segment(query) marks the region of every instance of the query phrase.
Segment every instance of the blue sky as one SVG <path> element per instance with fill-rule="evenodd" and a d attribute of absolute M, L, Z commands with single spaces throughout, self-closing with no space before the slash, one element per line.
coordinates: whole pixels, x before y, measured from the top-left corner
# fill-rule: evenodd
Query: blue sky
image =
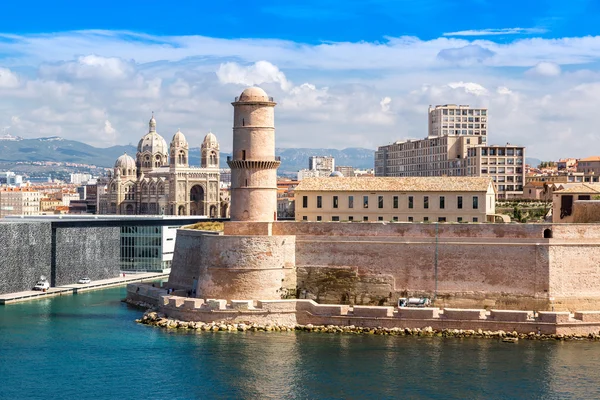
<path fill-rule="evenodd" d="M 38 1 L 3 3 L 3 19 L 0 25 L 0 130 L 26 137 L 57 135 L 101 146 L 136 142 L 145 133 L 150 112 L 155 110 L 159 131 L 168 139 L 180 127 L 194 147 L 211 128 L 227 151 L 231 145 L 231 99 L 248 85 L 260 85 L 277 99 L 278 145 L 286 147 L 375 147 L 395 141 L 426 136 L 427 105 L 456 103 L 490 107 L 490 138 L 493 143 L 511 142 L 528 146 L 528 155 L 541 158 L 582 157 L 595 154 L 600 141 L 595 117 L 600 106 L 600 1 L 585 0 L 557 1 L 428 0 L 266 1 L 172 2 L 106 0 L 102 2 Z"/>
<path fill-rule="evenodd" d="M 376 41 L 388 36 L 416 36 L 422 39 L 431 39 L 449 32 L 473 30 L 502 29 L 518 27 L 539 29 L 541 37 L 552 38 L 571 36 L 596 35 L 599 30 L 600 2 L 591 0 L 560 1 L 556 0 L 505 0 L 501 2 L 493 0 L 320 0 L 286 1 L 277 0 L 249 1 L 222 0 L 217 2 L 193 1 L 168 2 L 160 1 L 125 1 L 107 0 L 96 2 L 58 0 L 48 1 L 31 0 L 26 2 L 4 2 L 1 31 L 17 33 L 37 33 L 92 29 L 130 30 L 160 35 L 198 35 L 228 38 L 246 37 L 277 38 L 312 43 L 323 41 Z M 512 35 L 500 35 L 497 40 L 509 40 Z"/>

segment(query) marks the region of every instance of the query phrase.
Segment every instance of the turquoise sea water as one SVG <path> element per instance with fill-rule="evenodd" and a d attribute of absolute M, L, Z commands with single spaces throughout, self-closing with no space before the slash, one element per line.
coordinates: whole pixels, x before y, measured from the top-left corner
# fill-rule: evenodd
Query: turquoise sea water
<path fill-rule="evenodd" d="M 182 399 L 205 398 L 241 399 L 314 399 L 318 398 L 377 399 L 409 398 L 456 399 L 478 398 L 485 399 L 528 398 L 533 399 L 600 398 L 600 342 L 547 342 L 521 341 L 516 344 L 506 344 L 495 340 L 419 338 L 303 333 L 190 333 L 186 331 L 169 331 L 135 324 L 142 312 L 119 302 L 125 295 L 125 288 L 119 288 L 0 307 L 0 399 Z"/>

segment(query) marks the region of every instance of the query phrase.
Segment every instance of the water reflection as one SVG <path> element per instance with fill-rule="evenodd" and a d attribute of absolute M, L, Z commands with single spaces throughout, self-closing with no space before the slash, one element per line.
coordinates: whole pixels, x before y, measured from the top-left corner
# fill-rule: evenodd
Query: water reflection
<path fill-rule="evenodd" d="M 518 398 L 552 399 L 573 398 L 600 398 L 600 342 L 548 342 L 520 341 L 513 345 L 494 340 L 394 337 L 363 335 L 296 333 L 214 333 L 159 329 L 134 324 L 141 312 L 119 303 L 125 289 L 111 289 L 92 293 L 0 307 L 0 373 L 3 385 L 2 396 L 8 398 L 36 397 L 71 398 L 81 396 L 84 381 L 86 393 L 93 393 L 96 399 L 133 398 L 241 398 L 279 399 L 284 398 L 417 398 L 450 399 L 478 398 L 493 399 Z"/>

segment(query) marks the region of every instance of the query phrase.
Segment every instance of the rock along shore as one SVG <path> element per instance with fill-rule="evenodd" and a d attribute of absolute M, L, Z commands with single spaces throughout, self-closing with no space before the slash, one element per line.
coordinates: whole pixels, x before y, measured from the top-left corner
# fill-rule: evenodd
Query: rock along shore
<path fill-rule="evenodd" d="M 515 343 L 520 339 L 535 340 L 588 340 L 600 342 L 600 332 L 586 335 L 543 334 L 532 332 L 526 334 L 514 332 L 496 331 L 451 329 L 435 330 L 430 327 L 420 328 L 399 328 L 367 327 L 323 325 L 318 326 L 310 324 L 304 325 L 286 325 L 268 324 L 264 325 L 253 323 L 237 323 L 215 322 L 207 323 L 182 321 L 168 318 L 147 303 L 125 300 L 128 304 L 147 309 L 142 318 L 136 320 L 136 323 L 170 329 L 181 329 L 205 332 L 291 332 L 296 331 L 326 333 L 353 334 L 365 334 L 399 336 L 459 338 L 482 338 L 499 339 L 505 342 Z"/>

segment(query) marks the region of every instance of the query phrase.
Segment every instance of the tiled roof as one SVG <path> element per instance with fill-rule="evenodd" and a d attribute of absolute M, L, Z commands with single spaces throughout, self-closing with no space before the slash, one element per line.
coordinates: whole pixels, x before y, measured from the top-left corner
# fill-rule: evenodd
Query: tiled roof
<path fill-rule="evenodd" d="M 561 190 L 553 192 L 558 194 L 567 193 L 581 193 L 588 194 L 586 193 L 593 194 L 600 193 L 600 184 L 581 183 L 579 184 L 564 184 L 565 188 Z"/>
<path fill-rule="evenodd" d="M 582 161 L 586 162 L 589 161 L 600 161 L 600 156 L 591 156 L 589 157 L 578 160 L 581 162 Z"/>
<path fill-rule="evenodd" d="M 490 177 L 329 177 L 325 178 L 304 178 L 296 188 L 296 192 L 307 191 L 358 191 L 381 192 L 387 191 L 400 192 L 411 192 L 409 191 L 421 192 L 486 192 L 491 182 Z"/>

